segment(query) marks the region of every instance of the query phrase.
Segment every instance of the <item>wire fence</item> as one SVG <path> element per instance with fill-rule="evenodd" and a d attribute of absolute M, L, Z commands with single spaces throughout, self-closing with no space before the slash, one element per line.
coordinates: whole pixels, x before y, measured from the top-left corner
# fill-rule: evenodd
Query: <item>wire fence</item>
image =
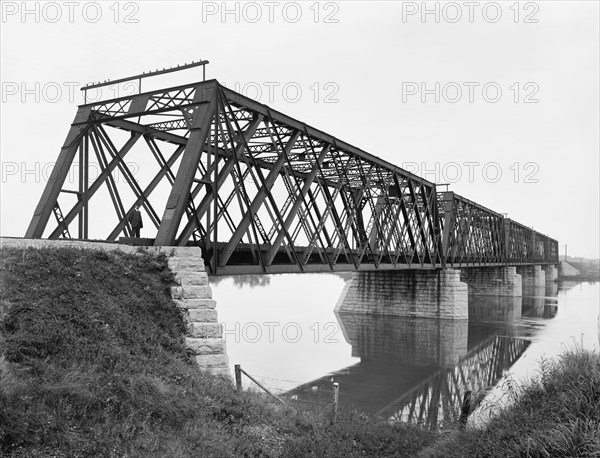
<path fill-rule="evenodd" d="M 340 415 L 340 405 L 339 401 L 340 389 L 349 392 L 353 391 L 352 383 L 346 383 L 341 388 L 339 383 L 333 375 L 328 379 L 323 379 L 307 383 L 295 380 L 271 377 L 257 374 L 249 374 L 239 366 L 235 364 L 236 389 L 241 392 L 243 388 L 242 374 L 251 381 L 246 386 L 246 390 L 261 393 L 266 393 L 270 399 L 286 406 L 297 412 L 316 420 L 326 420 L 335 423 Z M 457 405 L 447 406 L 440 402 L 427 406 L 426 410 L 437 410 L 447 408 L 451 408 L 454 412 L 444 412 L 442 420 L 447 420 L 445 424 L 436 421 L 436 429 L 446 429 L 454 425 L 464 428 L 470 415 L 476 410 L 490 409 L 490 405 L 481 402 L 485 396 L 481 391 L 486 391 L 490 389 L 472 391 L 466 386 Z M 433 427 L 422 422 L 418 422 L 409 418 L 397 418 L 393 415 L 387 419 L 392 423 L 397 421 L 413 423 Z M 343 405 L 342 411 L 355 410 L 349 405 Z"/>
<path fill-rule="evenodd" d="M 306 384 L 302 385 L 302 382 L 293 380 L 269 377 L 246 372 L 240 365 L 235 365 L 236 391 L 242 391 L 243 387 L 242 374 L 252 382 L 246 390 L 264 392 L 273 400 L 315 419 L 329 418 L 332 423 L 338 418 L 340 384 L 332 379 L 329 389 L 324 389 L 323 384 L 315 385 Z M 288 389 L 284 387 L 288 383 Z"/>

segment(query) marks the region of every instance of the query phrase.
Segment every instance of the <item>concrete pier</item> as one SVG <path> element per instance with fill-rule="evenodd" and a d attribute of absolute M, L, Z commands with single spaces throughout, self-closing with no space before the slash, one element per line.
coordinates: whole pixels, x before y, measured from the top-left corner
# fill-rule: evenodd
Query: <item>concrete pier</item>
<path fill-rule="evenodd" d="M 467 285 L 460 281 L 460 271 L 452 269 L 440 270 L 361 272 L 354 274 L 353 279 L 348 282 L 335 308 L 336 312 L 343 313 L 347 312 L 412 317 L 419 317 L 449 319 L 468 319 Z"/>

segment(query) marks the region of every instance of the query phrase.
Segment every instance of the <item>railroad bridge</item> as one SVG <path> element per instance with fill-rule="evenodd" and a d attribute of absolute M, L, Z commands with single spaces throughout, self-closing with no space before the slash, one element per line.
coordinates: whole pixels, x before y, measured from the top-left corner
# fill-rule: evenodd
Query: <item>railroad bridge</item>
<path fill-rule="evenodd" d="M 210 275 L 352 271 L 356 273 L 355 288 L 378 278 L 380 289 L 395 288 L 435 287 L 437 298 L 423 299 L 456 304 L 467 292 L 461 279 L 480 292 L 520 296 L 522 284 L 538 285 L 541 277 L 556 278 L 558 241 L 455 193 L 441 190 L 434 184 L 384 160 L 221 85 L 216 79 L 80 105 L 25 236 L 29 238 L 78 238 L 162 246 L 199 245 Z M 418 314 L 414 304 L 394 309 L 398 294 L 387 290 L 379 300 L 381 313 Z M 148 238 L 135 240 L 129 220 L 136 206 L 141 206 Z M 143 183 L 127 161 L 132 151 L 144 160 L 137 162 L 148 178 Z M 110 197 L 114 213 L 94 203 L 100 190 Z M 66 189 L 66 177 L 76 167 L 79 181 L 75 189 Z M 345 309 L 361 311 L 350 287 Z M 100 214 L 106 232 L 101 235 L 89 219 Z M 94 179 L 89 170 L 94 159 L 101 170 Z M 123 179 L 114 179 L 117 171 Z"/>

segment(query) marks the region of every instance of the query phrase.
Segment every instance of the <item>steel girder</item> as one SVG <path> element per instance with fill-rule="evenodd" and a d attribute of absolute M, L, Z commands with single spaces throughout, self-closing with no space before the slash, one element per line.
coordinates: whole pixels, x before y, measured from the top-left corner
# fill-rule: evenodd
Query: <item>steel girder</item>
<path fill-rule="evenodd" d="M 107 189 L 116 217 L 111 231 L 100 239 L 110 241 L 133 234 L 128 219 L 136 205 L 141 205 L 156 235 L 151 242 L 161 246 L 199 244 L 211 274 L 413 269 L 529 262 L 550 261 L 557 256 L 557 242 L 537 233 L 533 236 L 522 226 L 453 193 L 437 194 L 435 184 L 220 85 L 215 79 L 81 106 L 28 229 L 25 237 L 70 237 L 69 225 L 78 217 L 78 238 L 89 238 L 89 203 L 99 189 Z M 154 164 L 159 170 L 142 186 L 124 159 L 132 149 L 144 149 L 144 167 Z M 65 177 L 79 151 L 79 190 L 64 190 Z M 90 155 L 96 158 L 101 171 L 93 181 L 88 174 Z M 167 203 L 161 203 L 156 188 L 168 183 Z M 66 194 L 76 194 L 74 205 L 58 201 Z M 54 228 L 47 226 L 53 212 L 58 222 Z M 113 179 L 117 171 L 123 176 L 125 183 Z M 126 140 L 116 138 L 118 132 L 129 135 Z M 522 244 L 529 250 L 523 255 Z"/>

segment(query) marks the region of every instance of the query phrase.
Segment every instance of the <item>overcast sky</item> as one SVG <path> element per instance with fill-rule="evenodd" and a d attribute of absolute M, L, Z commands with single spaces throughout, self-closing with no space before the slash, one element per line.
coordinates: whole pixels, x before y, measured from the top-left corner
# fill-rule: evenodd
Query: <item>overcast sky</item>
<path fill-rule="evenodd" d="M 57 157 L 81 99 L 79 88 L 90 81 L 112 79 L 201 59 L 208 59 L 207 76 L 358 147 L 438 183 L 452 183 L 449 189 L 559 240 L 561 254 L 566 243 L 570 255 L 599 257 L 599 2 L 505 2 L 352 2 L 122 2 L 29 2 L 24 12 L 22 2 L 2 2 L 1 45 L 2 108 L 0 129 L 2 174 L 0 235 L 23 237 L 52 165 Z M 167 78 L 152 84 L 169 85 L 200 80 L 201 72 L 191 70 L 186 76 Z"/>

